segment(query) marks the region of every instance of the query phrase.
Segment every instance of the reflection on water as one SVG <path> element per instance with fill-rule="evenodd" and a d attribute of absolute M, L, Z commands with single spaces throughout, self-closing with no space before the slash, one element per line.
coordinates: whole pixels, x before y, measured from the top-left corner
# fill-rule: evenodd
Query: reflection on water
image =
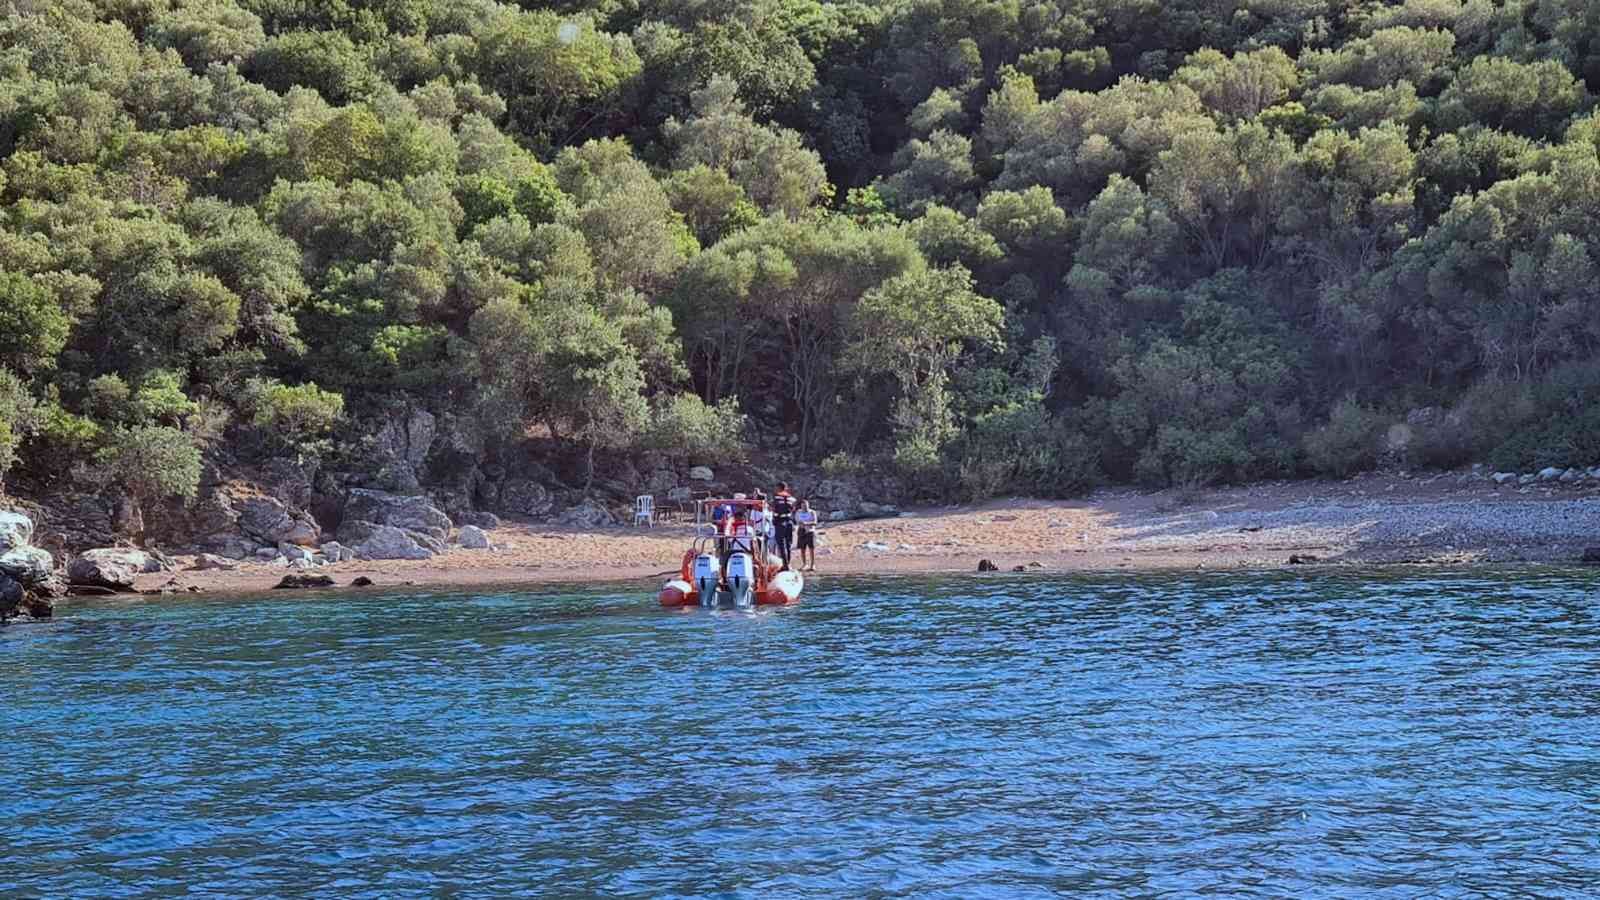
<path fill-rule="evenodd" d="M 1497 575 L 1112 577 L 1071 579 L 819 580 L 799 607 L 748 612 L 660 611 L 645 590 L 90 603 L 69 607 L 55 624 L 0 631 L 5 681 L 0 806 L 7 850 L 0 895 L 71 896 L 179 893 L 368 895 L 631 894 L 1027 896 L 1086 890 L 1138 896 L 1209 891 L 1273 895 L 1583 893 L 1600 881 L 1600 637 L 1595 586 L 1586 575 L 1516 572 Z"/>

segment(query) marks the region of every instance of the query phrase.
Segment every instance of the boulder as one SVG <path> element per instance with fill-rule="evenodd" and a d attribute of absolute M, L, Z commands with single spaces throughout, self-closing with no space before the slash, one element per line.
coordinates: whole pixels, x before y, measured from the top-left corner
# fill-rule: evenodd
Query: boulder
<path fill-rule="evenodd" d="M 269 562 L 278 558 L 280 554 L 275 547 L 263 547 L 256 550 L 253 555 L 257 560 Z"/>
<path fill-rule="evenodd" d="M 480 528 L 467 524 L 460 529 L 458 541 L 460 546 L 464 549 L 489 549 L 490 543 L 487 534 Z"/>
<path fill-rule="evenodd" d="M 236 569 L 237 565 L 233 560 L 217 555 L 202 552 L 196 559 L 194 563 L 190 568 L 197 571 L 230 571 Z"/>
<path fill-rule="evenodd" d="M 292 511 L 275 497 L 252 497 L 239 505 L 239 527 L 242 532 L 264 544 L 274 545 L 286 543 L 302 546 L 314 545 L 321 529 L 305 513 Z"/>
<path fill-rule="evenodd" d="M 501 527 L 502 523 L 499 517 L 490 512 L 478 511 L 468 511 L 456 518 L 457 524 L 465 526 L 473 526 L 485 530 L 493 530 Z"/>
<path fill-rule="evenodd" d="M 357 557 L 354 551 L 340 543 L 335 541 L 331 541 L 321 545 L 320 550 L 326 560 L 331 563 L 336 563 L 353 560 Z"/>
<path fill-rule="evenodd" d="M 647 480 L 645 486 L 646 492 L 656 495 L 664 495 L 678 486 L 678 477 L 671 469 L 660 468 L 652 471 Z"/>
<path fill-rule="evenodd" d="M 0 554 L 0 573 L 16 580 L 26 586 L 35 586 L 43 583 L 51 577 L 55 567 L 52 555 L 44 549 L 28 546 L 24 544 L 15 547 Z"/>
<path fill-rule="evenodd" d="M 1569 468 L 1560 476 L 1559 480 L 1564 483 L 1572 483 L 1581 480 L 1584 476 L 1583 470 L 1575 468 Z"/>
<path fill-rule="evenodd" d="M 0 509 L 0 552 L 8 551 L 18 547 L 25 547 L 31 544 L 34 532 L 34 524 L 30 518 L 20 513 Z"/>
<path fill-rule="evenodd" d="M 1592 565 L 1600 565 L 1600 546 L 1588 547 L 1584 551 L 1580 561 L 1585 564 Z"/>
<path fill-rule="evenodd" d="M 887 517 L 893 517 L 899 515 L 898 509 L 891 505 L 862 501 L 858 508 L 859 515 L 866 518 Z"/>
<path fill-rule="evenodd" d="M 1526 486 L 1534 483 L 1539 480 L 1539 476 L 1534 474 L 1524 474 L 1518 477 L 1518 484 Z"/>
<path fill-rule="evenodd" d="M 354 549 L 359 558 L 370 560 L 389 560 L 393 559 L 412 560 L 428 559 L 434 555 L 434 551 L 418 542 L 412 534 L 392 525 L 378 526 L 362 541 Z"/>
<path fill-rule="evenodd" d="M 133 592 L 135 576 L 144 572 L 151 561 L 150 556 L 142 551 L 122 548 L 91 549 L 79 555 L 68 567 L 68 579 L 74 585 L 93 586 L 128 592 Z"/>
<path fill-rule="evenodd" d="M 1518 477 L 1517 473 L 1503 472 L 1498 472 L 1491 475 L 1491 480 L 1498 485 L 1505 485 L 1517 481 Z"/>
<path fill-rule="evenodd" d="M 704 466 L 694 466 L 689 471 L 688 476 L 690 480 L 696 481 L 709 482 L 715 479 L 714 473 L 711 468 Z"/>
<path fill-rule="evenodd" d="M 977 570 L 980 572 L 994 572 L 999 571 L 998 566 L 988 559 L 982 559 L 978 564 Z"/>
<path fill-rule="evenodd" d="M 814 508 L 842 511 L 845 518 L 852 518 L 859 514 L 863 501 L 862 493 L 858 485 L 849 479 L 829 478 L 818 483 L 807 496 Z"/>
<path fill-rule="evenodd" d="M 675 502 L 690 502 L 693 498 L 693 492 L 691 488 L 685 487 L 677 487 L 668 491 L 666 495 L 668 500 Z"/>
<path fill-rule="evenodd" d="M 504 482 L 499 493 L 499 508 L 506 513 L 534 517 L 541 517 L 549 514 L 553 508 L 554 502 L 547 488 L 537 481 L 517 479 Z"/>
<path fill-rule="evenodd" d="M 873 552 L 886 552 L 891 550 L 891 547 L 886 543 L 875 541 L 869 541 L 861 544 L 861 549 Z"/>
<path fill-rule="evenodd" d="M 610 510 L 591 498 L 567 510 L 558 517 L 557 522 L 567 526 L 592 529 L 616 525 L 616 520 Z"/>
<path fill-rule="evenodd" d="M 311 589 L 333 587 L 335 583 L 334 579 L 326 575 L 302 575 L 293 574 L 285 576 L 273 589 Z"/>
<path fill-rule="evenodd" d="M 345 506 L 343 519 L 345 523 L 360 522 L 393 526 L 409 532 L 427 535 L 440 540 L 448 538 L 452 525 L 448 516 L 436 506 L 429 497 L 418 495 L 405 495 L 358 488 L 351 490 Z M 345 540 L 342 526 L 340 540 Z"/>
<path fill-rule="evenodd" d="M 364 587 L 373 586 L 374 584 L 373 580 L 366 576 L 358 576 L 351 581 L 351 586 L 356 587 Z"/>
<path fill-rule="evenodd" d="M 4 574 L 0 574 L 0 622 L 12 616 L 24 600 L 25 592 L 21 582 Z"/>
<path fill-rule="evenodd" d="M 1559 480 L 1564 473 L 1564 470 L 1556 467 L 1548 467 L 1538 472 L 1538 479 L 1545 482 Z"/>
<path fill-rule="evenodd" d="M 1315 555 L 1291 555 L 1288 560 L 1288 565 L 1307 565 L 1316 563 L 1320 560 Z"/>
<path fill-rule="evenodd" d="M 303 561 L 309 563 L 314 562 L 314 555 L 312 551 L 298 545 L 286 544 L 280 544 L 277 549 L 280 555 L 289 560 L 291 564 Z"/>

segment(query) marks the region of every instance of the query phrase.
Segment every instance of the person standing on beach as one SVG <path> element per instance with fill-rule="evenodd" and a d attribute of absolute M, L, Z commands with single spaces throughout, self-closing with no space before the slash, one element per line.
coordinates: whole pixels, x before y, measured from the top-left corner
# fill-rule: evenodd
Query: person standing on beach
<path fill-rule="evenodd" d="M 796 548 L 799 554 L 803 571 L 815 571 L 815 550 L 817 515 L 811 508 L 808 500 L 801 500 L 794 516 L 797 529 L 797 539 Z"/>
<path fill-rule="evenodd" d="M 790 566 L 794 528 L 795 497 L 789 492 L 787 482 L 779 482 L 772 500 L 772 519 L 777 547 L 782 563 L 782 569 L 787 570 Z"/>

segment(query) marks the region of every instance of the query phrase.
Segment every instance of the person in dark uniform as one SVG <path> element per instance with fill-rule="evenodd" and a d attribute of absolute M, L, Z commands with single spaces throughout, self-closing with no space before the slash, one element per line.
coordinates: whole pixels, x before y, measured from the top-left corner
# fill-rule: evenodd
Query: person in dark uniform
<path fill-rule="evenodd" d="M 770 504 L 774 535 L 779 555 L 782 561 L 782 568 L 786 571 L 790 566 L 795 522 L 794 515 L 796 506 L 795 499 L 789 490 L 786 482 L 779 482 Z"/>

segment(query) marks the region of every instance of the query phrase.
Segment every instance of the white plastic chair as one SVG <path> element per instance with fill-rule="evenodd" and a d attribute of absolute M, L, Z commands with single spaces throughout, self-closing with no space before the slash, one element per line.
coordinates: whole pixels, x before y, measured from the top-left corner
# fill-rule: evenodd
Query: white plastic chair
<path fill-rule="evenodd" d="M 634 521 L 634 526 L 638 526 L 642 522 L 653 528 L 655 515 L 652 495 L 641 495 L 636 498 Z"/>

